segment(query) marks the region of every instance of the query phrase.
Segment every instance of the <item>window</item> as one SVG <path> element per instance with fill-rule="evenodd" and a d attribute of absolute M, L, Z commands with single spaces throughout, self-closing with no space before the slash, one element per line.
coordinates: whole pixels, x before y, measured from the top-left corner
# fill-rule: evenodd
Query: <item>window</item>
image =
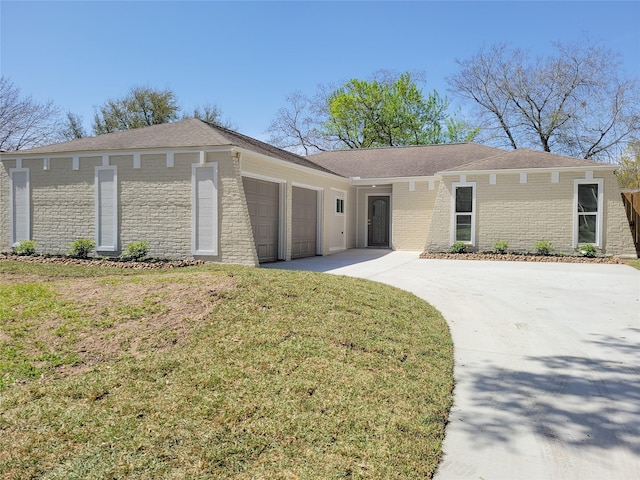
<path fill-rule="evenodd" d="M 118 247 L 118 219 L 117 214 L 118 210 L 117 193 L 117 166 L 100 166 L 95 168 L 96 208 L 96 251 L 117 251 Z"/>
<path fill-rule="evenodd" d="M 23 240 L 30 240 L 30 201 L 29 170 L 21 168 L 10 169 L 10 210 L 11 232 L 11 244 L 14 245 Z"/>
<path fill-rule="evenodd" d="M 601 179 L 596 179 L 592 180 L 575 180 L 574 234 L 574 246 L 585 244 L 601 245 L 602 203 L 602 190 L 603 184 Z"/>
<path fill-rule="evenodd" d="M 217 180 L 217 163 L 192 164 L 192 254 L 197 255 L 218 255 L 218 203 Z"/>
<path fill-rule="evenodd" d="M 339 197 L 336 197 L 336 214 L 344 214 L 344 199 Z"/>
<path fill-rule="evenodd" d="M 475 236 L 475 183 L 453 183 L 453 210 L 452 233 L 452 243 L 458 242 L 462 242 L 473 245 Z"/>

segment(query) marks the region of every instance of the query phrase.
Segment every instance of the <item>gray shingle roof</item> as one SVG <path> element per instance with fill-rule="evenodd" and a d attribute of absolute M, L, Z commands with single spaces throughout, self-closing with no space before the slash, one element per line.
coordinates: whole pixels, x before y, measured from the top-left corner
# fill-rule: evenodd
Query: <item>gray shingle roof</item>
<path fill-rule="evenodd" d="M 376 178 L 386 178 L 432 176 L 440 172 L 454 172 L 494 170 L 578 167 L 591 167 L 604 165 L 596 162 L 526 149 L 507 151 L 487 146 L 471 143 L 341 150 L 325 152 L 303 157 L 225 128 L 204 122 L 198 119 L 188 119 L 180 121 L 107 134 L 13 152 L 10 156 L 27 155 L 50 155 L 89 152 L 129 151 L 145 149 L 173 149 L 219 147 L 236 147 L 309 168 L 345 177 Z"/>
<path fill-rule="evenodd" d="M 551 153 L 526 149 L 519 149 L 504 152 L 498 155 L 473 161 L 469 163 L 451 167 L 443 171 L 446 172 L 475 171 L 493 170 L 516 169 L 557 168 L 586 167 L 601 167 L 605 164 L 589 160 L 574 158 Z"/>
<path fill-rule="evenodd" d="M 364 149 L 339 150 L 309 155 L 308 159 L 342 176 L 349 177 L 374 178 L 385 178 L 423 176 L 432 176 L 441 171 L 477 160 L 497 155 L 503 152 L 499 149 L 477 144 L 468 143 L 464 144 L 452 144 Z"/>
<path fill-rule="evenodd" d="M 28 155 L 32 154 L 43 155 L 82 152 L 95 152 L 128 151 L 142 149 L 162 149 L 201 148 L 221 146 L 238 147 L 257 153 L 317 170 L 332 173 L 323 167 L 312 162 L 305 158 L 228 129 L 204 122 L 198 119 L 187 119 L 181 121 L 84 138 L 51 145 L 22 150 L 18 152 L 11 152 L 11 156 Z"/>

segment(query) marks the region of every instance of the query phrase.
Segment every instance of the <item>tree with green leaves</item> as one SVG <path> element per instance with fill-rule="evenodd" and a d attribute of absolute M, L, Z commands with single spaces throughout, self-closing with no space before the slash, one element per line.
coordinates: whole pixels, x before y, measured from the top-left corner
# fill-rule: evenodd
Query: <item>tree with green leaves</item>
<path fill-rule="evenodd" d="M 61 133 L 62 137 L 66 140 L 73 140 L 82 138 L 87 136 L 86 132 L 84 128 L 81 116 L 73 113 L 69 111 L 66 114 L 65 124 L 64 125 Z"/>
<path fill-rule="evenodd" d="M 126 97 L 109 100 L 99 108 L 94 117 L 93 131 L 96 135 L 143 127 L 175 121 L 179 118 L 179 107 L 175 94 L 170 89 L 159 90 L 146 86 L 144 87 L 139 86 L 131 88 Z"/>
<path fill-rule="evenodd" d="M 202 106 L 196 106 L 193 110 L 191 115 L 184 114 L 182 118 L 196 118 L 209 123 L 228 129 L 236 129 L 237 127 L 228 119 L 223 119 L 223 114 L 220 108 L 214 104 L 205 104 Z"/>
<path fill-rule="evenodd" d="M 277 146 L 297 150 L 303 149 L 305 153 L 340 148 L 370 148 L 388 146 L 400 146 L 471 141 L 477 133 L 477 129 L 468 128 L 464 122 L 447 113 L 449 102 L 434 91 L 425 97 L 413 76 L 409 72 L 396 75 L 382 70 L 371 80 L 351 79 L 339 88 L 321 87 L 314 98 L 306 97 L 299 92 L 288 97 L 289 107 L 280 110 L 268 131 L 271 135 L 270 141 Z"/>
<path fill-rule="evenodd" d="M 640 140 L 635 139 L 630 141 L 625 151 L 619 161 L 620 168 L 617 172 L 617 176 L 619 185 L 622 189 L 640 190 Z"/>

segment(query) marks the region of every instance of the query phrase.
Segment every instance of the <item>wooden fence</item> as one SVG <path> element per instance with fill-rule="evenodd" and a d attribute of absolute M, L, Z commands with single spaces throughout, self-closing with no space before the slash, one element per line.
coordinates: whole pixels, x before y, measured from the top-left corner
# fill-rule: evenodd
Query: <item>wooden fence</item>
<path fill-rule="evenodd" d="M 621 193 L 627 216 L 630 226 L 637 253 L 640 257 L 640 191 L 633 192 L 623 192 Z"/>

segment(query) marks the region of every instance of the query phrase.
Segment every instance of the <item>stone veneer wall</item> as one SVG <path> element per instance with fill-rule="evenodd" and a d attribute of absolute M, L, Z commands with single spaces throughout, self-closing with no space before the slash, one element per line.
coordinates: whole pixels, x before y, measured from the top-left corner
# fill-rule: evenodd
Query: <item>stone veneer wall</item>
<path fill-rule="evenodd" d="M 131 242 L 145 240 L 150 246 L 149 256 L 177 259 L 192 258 L 191 243 L 191 221 L 192 164 L 199 162 L 199 152 L 175 154 L 173 166 L 168 167 L 166 154 L 141 155 L 140 168 L 134 168 L 132 155 L 113 155 L 109 157 L 109 164 L 117 167 L 118 187 L 118 252 L 97 252 L 98 255 L 116 255 Z M 31 238 L 37 242 L 37 253 L 65 254 L 70 243 L 79 238 L 95 238 L 95 167 L 103 164 L 101 156 L 80 156 L 78 170 L 73 170 L 71 156 L 67 158 L 52 158 L 46 171 L 42 158 L 22 158 L 22 168 L 29 168 L 31 209 Z M 218 256 L 203 259 L 230 263 L 258 265 L 237 161 L 229 152 L 217 153 L 208 152 L 206 162 L 218 162 Z M 4 161 L 0 176 L 0 224 L 3 250 L 10 250 L 9 213 L 9 189 L 8 170 L 15 167 L 16 161 Z"/>
<path fill-rule="evenodd" d="M 534 251 L 534 243 L 540 240 L 548 240 L 554 245 L 557 253 L 574 253 L 573 240 L 574 216 L 574 179 L 585 179 L 585 172 L 561 172 L 557 183 L 551 182 L 551 172 L 527 173 L 526 183 L 521 183 L 519 172 L 496 173 L 496 184 L 490 185 L 490 173 L 466 175 L 466 181 L 476 183 L 476 233 L 474 250 L 484 251 L 492 250 L 494 241 L 506 240 L 511 251 Z M 602 254 L 632 256 L 635 252 L 615 176 L 610 170 L 593 173 L 594 180 L 602 178 L 604 183 Z M 432 252 L 449 250 L 452 244 L 451 235 L 452 183 L 460 180 L 459 176 L 446 176 L 439 187 L 433 216 L 425 249 Z"/>

